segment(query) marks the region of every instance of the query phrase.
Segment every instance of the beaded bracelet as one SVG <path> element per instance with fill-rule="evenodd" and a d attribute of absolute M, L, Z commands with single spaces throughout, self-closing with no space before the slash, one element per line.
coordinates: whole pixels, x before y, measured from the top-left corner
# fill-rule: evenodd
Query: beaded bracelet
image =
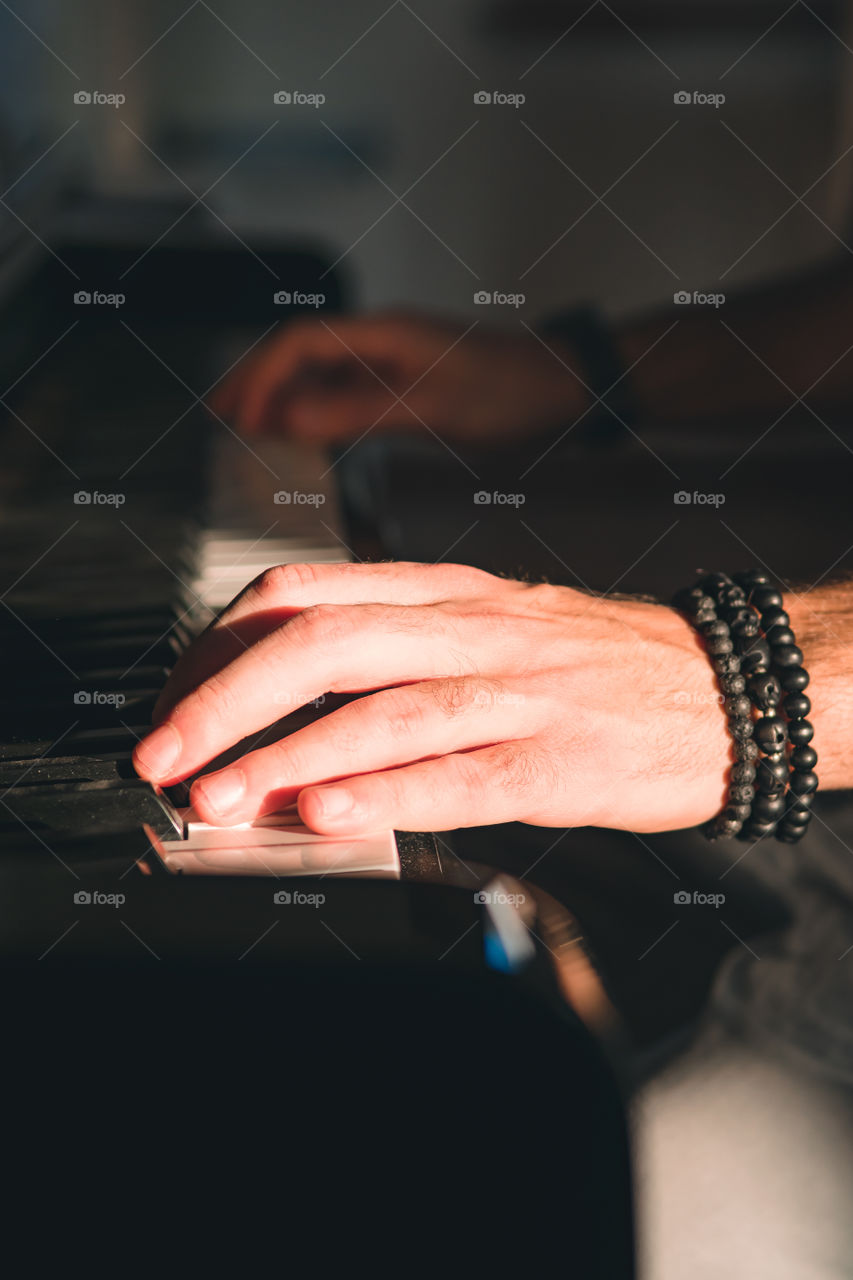
<path fill-rule="evenodd" d="M 756 570 L 736 575 L 736 579 L 761 617 L 761 626 L 770 649 L 772 671 L 784 694 L 782 708 L 788 720 L 786 734 L 792 749 L 785 762 L 784 775 L 780 769 L 777 774 L 782 804 L 775 835 L 785 843 L 795 843 L 804 835 L 811 819 L 811 806 L 819 783 L 814 768 L 818 760 L 817 752 L 810 745 L 814 733 L 813 726 L 806 718 L 811 708 L 811 701 L 804 692 L 811 679 L 803 664 L 803 653 L 796 645 L 788 614 L 784 611 L 782 594 L 766 575 Z"/>
<path fill-rule="evenodd" d="M 695 587 L 678 593 L 672 603 L 688 614 L 705 641 L 726 700 L 725 707 L 735 746 L 736 762 L 731 771 L 729 795 L 724 810 L 704 828 L 710 839 L 736 835 L 743 839 L 758 839 L 771 834 L 790 844 L 802 838 L 810 820 L 810 809 L 819 780 L 813 770 L 818 755 L 810 745 L 814 727 L 805 718 L 812 705 L 803 691 L 810 682 L 779 591 L 765 574 L 755 570 L 729 577 L 721 573 L 704 573 Z M 753 721 L 752 707 L 762 715 Z M 778 713 L 781 702 L 787 720 Z M 750 728 L 745 737 L 744 719 Z"/>
<path fill-rule="evenodd" d="M 718 616 L 715 598 L 706 592 L 701 584 L 678 592 L 673 600 L 674 606 L 686 613 L 705 641 L 723 698 L 736 759 L 731 771 L 729 792 L 725 808 L 704 827 L 705 833 L 710 840 L 737 835 L 749 817 L 754 796 L 755 765 L 758 749 L 753 737 L 754 729 L 749 701 L 745 698 L 746 680 L 741 670 L 741 659 L 734 651 L 734 645 L 728 621 Z"/>

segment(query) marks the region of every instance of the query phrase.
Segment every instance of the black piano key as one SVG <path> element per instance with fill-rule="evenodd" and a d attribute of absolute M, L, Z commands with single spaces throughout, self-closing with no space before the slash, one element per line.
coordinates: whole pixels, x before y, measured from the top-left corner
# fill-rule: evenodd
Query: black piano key
<path fill-rule="evenodd" d="M 150 724 L 88 729 L 77 729 L 58 738 L 44 738 L 15 741 L 3 740 L 0 744 L 0 761 L 5 761 L 67 755 L 77 747 L 82 755 L 99 755 L 110 756 L 132 750 L 136 743 L 150 731 Z"/>
<path fill-rule="evenodd" d="M 21 759 L 0 762 L 0 794 L 9 787 L 22 786 L 40 786 L 46 783 L 78 783 L 104 780 L 116 782 L 136 780 L 138 776 L 133 767 L 131 753 L 126 752 L 112 756 L 96 757 L 78 756 L 56 757 L 43 760 Z"/>
<path fill-rule="evenodd" d="M 24 833 L 42 840 L 49 847 L 67 840 L 82 840 L 92 836 L 114 835 L 139 829 L 146 823 L 159 838 L 175 839 L 183 836 L 183 823 L 177 811 L 165 797 L 156 793 L 152 787 L 140 780 L 137 784 L 130 783 L 98 789 L 97 784 L 83 784 L 79 787 L 15 788 L 0 798 L 0 851 L 6 838 L 22 839 Z"/>

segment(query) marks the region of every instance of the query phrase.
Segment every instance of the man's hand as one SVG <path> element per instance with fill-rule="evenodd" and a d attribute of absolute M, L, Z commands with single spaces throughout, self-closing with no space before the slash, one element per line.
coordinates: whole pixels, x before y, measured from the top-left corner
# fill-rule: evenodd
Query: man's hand
<path fill-rule="evenodd" d="M 141 776 L 164 784 L 189 776 L 239 740 L 327 692 L 372 692 L 274 744 L 250 752 L 238 762 L 194 782 L 190 799 L 203 820 L 230 826 L 297 802 L 302 820 L 317 833 L 355 833 L 384 828 L 437 830 L 515 820 L 549 826 L 598 825 L 646 832 L 692 826 L 711 817 L 724 804 L 731 743 L 711 664 L 691 626 L 667 606 L 594 598 L 567 588 L 503 580 L 467 566 L 399 564 L 287 566 L 270 569 L 248 587 L 180 659 L 158 703 L 155 729 L 137 748 L 134 759 Z"/>
<path fill-rule="evenodd" d="M 357 437 L 369 429 L 427 431 L 469 440 L 491 440 L 528 431 L 555 428 L 579 415 L 586 406 L 584 387 L 567 366 L 572 357 L 553 345 L 554 354 L 530 333 L 510 334 L 401 314 L 387 314 L 357 318 L 335 318 L 330 324 L 320 319 L 296 322 L 242 362 L 211 398 L 211 407 L 248 434 L 271 430 L 324 445 Z"/>

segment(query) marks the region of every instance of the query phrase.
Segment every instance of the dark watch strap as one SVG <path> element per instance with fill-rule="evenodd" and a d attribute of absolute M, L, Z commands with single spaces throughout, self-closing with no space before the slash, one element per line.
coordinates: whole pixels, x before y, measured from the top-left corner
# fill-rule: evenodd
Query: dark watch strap
<path fill-rule="evenodd" d="M 543 337 L 565 342 L 573 346 L 581 361 L 580 375 L 590 390 L 600 401 L 589 415 L 592 430 L 582 432 L 601 440 L 608 440 L 623 435 L 626 428 L 633 428 L 639 420 L 639 409 L 627 374 L 609 328 L 594 307 L 583 305 L 549 317 L 539 331 Z"/>

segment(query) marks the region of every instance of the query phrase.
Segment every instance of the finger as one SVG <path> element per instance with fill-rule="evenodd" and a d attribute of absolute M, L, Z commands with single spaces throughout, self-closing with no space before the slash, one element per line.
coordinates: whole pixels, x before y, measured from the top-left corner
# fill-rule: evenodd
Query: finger
<path fill-rule="evenodd" d="M 375 564 L 292 564 L 273 567 L 254 580 L 180 657 L 154 709 L 154 723 L 158 723 L 180 699 L 299 611 L 315 604 L 348 604 L 374 602 L 421 605 L 467 596 L 486 596 L 518 586 L 471 567 L 443 564 L 434 566 L 403 562 Z"/>
<path fill-rule="evenodd" d="M 392 770 L 349 778 L 344 782 L 302 790 L 297 805 L 302 822 L 318 833 L 354 835 L 381 829 L 437 831 L 518 820 L 542 806 L 545 794 L 553 791 L 550 767 L 541 748 L 528 739 L 450 755 Z"/>
<path fill-rule="evenodd" d="M 372 429 L 389 431 L 420 426 L 417 399 L 409 407 L 378 384 L 373 387 L 358 386 L 334 391 L 297 394 L 287 403 L 281 415 L 281 421 L 288 433 L 301 440 L 325 444 L 334 443 L 355 438 Z M 261 426 L 268 428 L 273 424 L 264 421 Z"/>
<path fill-rule="evenodd" d="M 134 750 L 136 770 L 148 780 L 167 783 L 186 777 L 229 747 L 281 717 L 283 700 L 288 710 L 329 692 L 355 692 L 422 680 L 473 674 L 486 660 L 500 664 L 502 646 L 479 622 L 452 616 L 442 607 L 368 605 L 318 605 L 302 611 L 194 688 Z"/>
<path fill-rule="evenodd" d="M 396 330 L 387 322 L 354 318 L 348 321 L 336 320 L 334 328 L 318 322 L 294 326 L 258 355 L 240 392 L 241 400 L 237 408 L 238 427 L 248 433 L 260 429 L 267 415 L 270 403 L 276 395 L 290 388 L 303 372 L 320 364 L 337 364 L 363 361 L 369 366 L 374 360 L 387 361 L 391 353 L 390 349 Z"/>
<path fill-rule="evenodd" d="M 191 804 L 205 822 L 232 825 L 291 806 L 305 787 L 330 780 L 389 769 L 401 765 L 514 738 L 518 734 L 519 710 L 523 705 L 526 737 L 541 719 L 530 699 L 510 692 L 503 683 L 475 677 L 430 682 L 384 691 L 356 701 L 270 746 L 248 753 L 233 765 L 199 779 L 192 787 Z"/>

